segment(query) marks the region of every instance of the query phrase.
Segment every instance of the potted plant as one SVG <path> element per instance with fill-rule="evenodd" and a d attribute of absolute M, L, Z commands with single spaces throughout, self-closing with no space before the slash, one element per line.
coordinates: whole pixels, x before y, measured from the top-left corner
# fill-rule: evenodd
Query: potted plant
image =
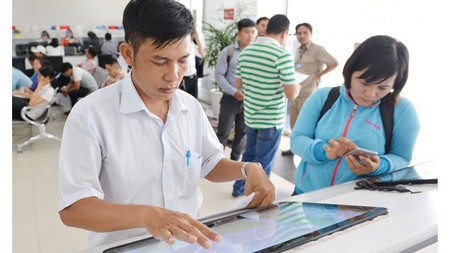
<path fill-rule="evenodd" d="M 236 35 L 237 22 L 234 22 L 222 28 L 218 28 L 208 23 L 204 23 L 204 30 L 207 36 L 206 41 L 206 50 L 205 56 L 203 60 L 206 61 L 208 67 L 212 69 L 213 73 L 216 65 L 217 65 L 218 59 L 222 50 L 229 45 L 235 42 L 237 34 Z M 213 82 L 214 87 L 211 91 L 211 104 L 213 111 L 214 116 L 218 116 L 220 109 L 220 100 L 223 95 L 218 86 L 216 81 L 213 79 L 212 84 Z"/>

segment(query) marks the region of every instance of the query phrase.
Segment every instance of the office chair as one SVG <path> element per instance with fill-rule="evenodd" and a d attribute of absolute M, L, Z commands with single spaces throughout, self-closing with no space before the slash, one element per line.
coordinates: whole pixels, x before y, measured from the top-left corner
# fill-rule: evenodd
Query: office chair
<path fill-rule="evenodd" d="M 47 56 L 46 59 L 48 59 L 50 62 L 55 72 L 60 72 L 62 64 L 63 64 L 63 57 L 61 56 Z"/>
<path fill-rule="evenodd" d="M 25 73 L 26 69 L 26 62 L 25 64 L 26 58 L 23 56 L 19 57 L 12 57 L 12 66 L 20 70 Z"/>
<path fill-rule="evenodd" d="M 21 115 L 22 119 L 26 122 L 37 127 L 39 131 L 39 133 L 22 143 L 17 145 L 17 153 L 22 153 L 22 148 L 30 144 L 39 140 L 46 139 L 51 139 L 61 141 L 61 139 L 46 132 L 46 125 L 50 119 L 51 111 L 51 107 L 53 103 L 54 103 L 56 99 L 56 94 L 52 100 L 48 103 L 42 105 L 32 106 L 25 106 L 21 111 Z M 40 117 L 34 120 L 28 117 L 26 113 L 31 110 L 39 109 L 41 108 L 45 108 L 45 110 Z M 13 121 L 13 123 L 19 123 L 14 121 Z"/>
<path fill-rule="evenodd" d="M 101 86 L 108 76 L 108 71 L 105 69 L 99 66 L 97 66 L 93 74 L 92 74 L 97 83 L 99 89 Z"/>
<path fill-rule="evenodd" d="M 29 48 L 28 49 L 28 44 L 17 44 L 15 47 L 15 52 L 17 57 L 21 57 L 21 56 L 25 57 L 28 56 Z"/>

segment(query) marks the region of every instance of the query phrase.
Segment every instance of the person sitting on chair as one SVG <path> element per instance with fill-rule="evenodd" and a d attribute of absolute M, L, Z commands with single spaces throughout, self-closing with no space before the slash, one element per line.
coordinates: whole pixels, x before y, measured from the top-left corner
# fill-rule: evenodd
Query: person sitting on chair
<path fill-rule="evenodd" d="M 34 92 L 28 93 L 20 91 L 14 91 L 12 95 L 13 95 L 12 105 L 13 109 L 13 120 L 23 120 L 21 116 L 21 111 L 23 107 L 28 106 L 35 106 L 48 103 L 51 101 L 55 94 L 55 91 L 51 84 L 54 77 L 54 71 L 52 65 L 44 65 L 39 69 L 38 80 L 38 84 Z M 35 119 L 42 115 L 45 109 L 46 108 L 37 108 L 34 110 L 32 110 L 27 113 L 27 116 L 32 119 Z"/>
<path fill-rule="evenodd" d="M 82 62 L 77 65 L 77 67 L 79 67 L 87 71 L 92 74 L 94 73 L 98 65 L 95 57 L 96 57 L 98 53 L 96 49 L 93 47 L 87 47 L 89 48 L 85 49 L 85 53 L 86 59 Z"/>
<path fill-rule="evenodd" d="M 71 106 L 75 105 L 79 98 L 84 97 L 90 93 L 98 89 L 98 85 L 93 76 L 87 71 L 79 67 L 73 67 L 70 63 L 66 62 L 62 64 L 61 73 L 66 77 L 71 79 L 69 83 L 61 88 L 60 90 L 63 96 L 65 97 L 69 96 L 71 101 Z"/>
<path fill-rule="evenodd" d="M 115 58 L 109 58 L 105 63 L 105 67 L 108 72 L 108 75 L 104 82 L 102 83 L 100 87 L 102 88 L 117 82 L 123 79 L 126 75 L 126 73 Z"/>

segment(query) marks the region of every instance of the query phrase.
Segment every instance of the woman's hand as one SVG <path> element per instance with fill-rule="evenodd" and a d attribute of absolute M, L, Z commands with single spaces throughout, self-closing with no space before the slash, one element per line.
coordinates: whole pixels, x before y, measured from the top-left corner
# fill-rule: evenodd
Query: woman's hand
<path fill-rule="evenodd" d="M 380 160 L 379 156 L 372 156 L 368 157 L 361 155 L 358 157 L 353 156 L 355 155 L 346 155 L 345 158 L 348 165 L 354 174 L 359 175 L 357 176 L 371 173 L 378 169 L 380 165 Z"/>
<path fill-rule="evenodd" d="M 351 150 L 355 149 L 358 146 L 355 144 L 349 139 L 345 137 L 339 137 L 338 139 L 334 140 L 335 139 L 330 139 L 329 141 L 329 145 L 324 145 L 323 147 L 325 151 L 328 158 L 328 159 L 332 160 L 337 159 L 337 158 L 342 156 Z"/>

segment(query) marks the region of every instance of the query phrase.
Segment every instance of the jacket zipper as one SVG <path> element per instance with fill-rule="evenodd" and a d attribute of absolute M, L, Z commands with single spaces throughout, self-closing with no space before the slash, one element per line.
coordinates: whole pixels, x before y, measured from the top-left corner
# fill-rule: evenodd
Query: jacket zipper
<path fill-rule="evenodd" d="M 358 105 L 356 104 L 355 104 L 352 110 L 352 112 L 349 118 L 348 119 L 344 130 L 343 137 L 347 137 L 349 127 L 352 120 L 357 109 Z M 331 181 L 330 186 L 333 186 L 335 182 L 335 180 L 340 164 L 342 160 L 342 157 L 340 157 L 333 171 L 332 177 Z"/>

